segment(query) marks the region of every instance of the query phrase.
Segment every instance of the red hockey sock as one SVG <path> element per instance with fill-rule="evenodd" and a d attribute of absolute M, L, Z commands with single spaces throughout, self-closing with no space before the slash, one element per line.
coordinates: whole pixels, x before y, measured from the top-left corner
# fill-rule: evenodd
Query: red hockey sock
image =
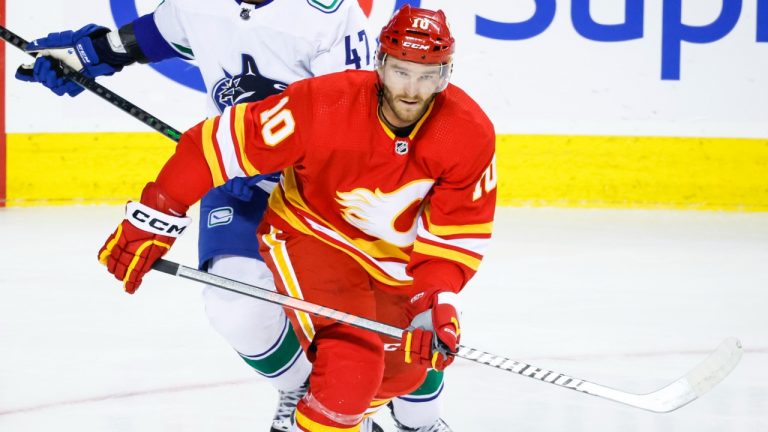
<path fill-rule="evenodd" d="M 372 400 L 380 386 L 384 370 L 384 356 L 382 343 L 378 336 L 370 332 L 343 325 L 336 324 L 325 327 L 318 332 L 313 343 L 313 368 L 310 378 L 310 391 L 302 400 L 297 408 L 297 423 L 301 431 L 357 431 L 365 413 L 369 408 Z"/>

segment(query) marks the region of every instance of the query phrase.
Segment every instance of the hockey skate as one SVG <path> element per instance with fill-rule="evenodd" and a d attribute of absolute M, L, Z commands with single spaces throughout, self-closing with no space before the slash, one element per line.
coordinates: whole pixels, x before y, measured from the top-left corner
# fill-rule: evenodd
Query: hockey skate
<path fill-rule="evenodd" d="M 279 398 L 278 403 L 271 427 L 270 432 L 288 432 L 291 430 L 295 410 L 298 403 L 308 390 L 308 382 L 296 389 L 289 391 L 279 391 Z"/>
<path fill-rule="evenodd" d="M 424 426 L 416 428 L 412 428 L 404 425 L 399 422 L 393 418 L 398 432 L 453 432 L 451 428 L 441 419 L 439 419 L 431 425 Z"/>
<path fill-rule="evenodd" d="M 279 391 L 279 396 L 278 405 L 272 423 L 270 432 L 289 432 L 293 426 L 294 420 L 294 414 L 298 403 L 308 391 L 308 382 L 297 389 L 290 391 Z M 370 418 L 366 418 L 361 425 L 360 432 L 383 432 L 382 428 Z"/>
<path fill-rule="evenodd" d="M 370 418 L 365 418 L 367 419 L 364 419 L 361 425 L 360 432 L 384 432 L 382 428 Z"/>
<path fill-rule="evenodd" d="M 391 402 L 387 405 L 392 415 L 392 418 L 394 422 L 398 432 L 454 432 L 442 419 L 437 419 L 433 424 L 414 428 L 406 426 L 399 422 L 395 415 L 392 403 Z"/>

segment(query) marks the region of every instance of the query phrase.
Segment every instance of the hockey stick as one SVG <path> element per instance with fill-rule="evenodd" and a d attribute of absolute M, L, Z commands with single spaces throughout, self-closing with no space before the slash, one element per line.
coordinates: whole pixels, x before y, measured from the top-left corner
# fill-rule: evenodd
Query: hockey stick
<path fill-rule="evenodd" d="M 177 142 L 180 138 L 181 134 L 178 130 L 163 122 L 127 100 L 93 80 L 73 70 L 60 62 L 56 60 L 63 71 L 65 77 L 71 80 L 86 89 L 94 93 L 103 99 L 169 138 Z M 25 52 L 28 42 L 19 36 L 2 26 L 0 26 L 0 37 L 10 44 Z"/>
<path fill-rule="evenodd" d="M 708 391 L 725 378 L 737 365 L 742 355 L 742 344 L 735 338 L 728 338 L 700 364 L 676 381 L 656 391 L 646 394 L 636 394 L 622 391 L 507 358 L 488 353 L 461 345 L 455 356 L 587 394 L 625 404 L 634 407 L 660 413 L 673 411 L 691 402 Z M 268 290 L 201 271 L 162 259 L 153 264 L 153 269 L 168 274 L 215 286 L 219 288 L 253 297 L 292 309 L 301 311 L 374 332 L 400 340 L 404 330 L 383 323 L 352 315 Z"/>

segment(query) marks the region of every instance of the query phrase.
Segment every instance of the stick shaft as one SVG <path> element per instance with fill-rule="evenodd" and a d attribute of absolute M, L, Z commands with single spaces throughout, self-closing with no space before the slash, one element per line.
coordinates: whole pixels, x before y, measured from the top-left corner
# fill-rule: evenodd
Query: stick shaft
<path fill-rule="evenodd" d="M 181 132 L 160 120 L 109 89 L 99 84 L 94 80 L 85 76 L 80 73 L 73 70 L 65 65 L 61 64 L 65 77 L 69 79 L 100 97 L 123 111 L 176 142 L 180 139 Z M 0 37 L 10 44 L 24 51 L 28 42 L 16 34 L 4 27 L 0 25 Z"/>
<path fill-rule="evenodd" d="M 687 375 L 657 391 L 643 395 L 626 392 L 504 357 L 460 345 L 456 356 L 481 364 L 594 396 L 654 412 L 668 412 L 679 408 L 691 402 L 712 388 L 729 374 L 736 366 L 742 354 L 740 342 L 734 338 L 728 338 L 703 363 L 690 371 Z M 153 266 L 154 270 L 188 279 L 264 300 L 285 307 L 309 313 L 367 330 L 399 340 L 404 330 L 383 323 L 352 315 L 288 296 L 263 288 L 250 285 L 160 259 Z"/>
<path fill-rule="evenodd" d="M 268 289 L 247 284 L 222 277 L 178 264 L 160 258 L 153 266 L 154 270 L 191 280 L 208 284 L 223 289 L 257 298 L 274 304 L 326 318 L 357 327 L 399 340 L 404 330 L 383 323 L 352 315 L 303 300 L 281 294 Z"/>

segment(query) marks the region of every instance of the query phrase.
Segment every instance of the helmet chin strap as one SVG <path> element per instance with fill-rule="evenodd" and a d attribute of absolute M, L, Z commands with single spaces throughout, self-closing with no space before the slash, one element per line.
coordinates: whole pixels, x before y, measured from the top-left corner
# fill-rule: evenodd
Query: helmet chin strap
<path fill-rule="evenodd" d="M 400 135 L 399 131 L 400 132 L 405 131 L 412 128 L 419 121 L 417 120 L 411 124 L 406 126 L 400 127 L 394 126 L 390 120 L 386 116 L 383 110 L 383 106 L 386 101 L 383 96 L 383 86 L 379 86 L 378 93 L 378 107 L 377 111 L 379 117 L 392 132 L 396 135 Z"/>
<path fill-rule="evenodd" d="M 393 125 L 391 121 L 387 118 L 383 110 L 383 106 L 386 101 L 384 97 L 384 93 L 383 84 L 379 83 L 377 87 L 378 87 L 378 101 L 377 112 L 378 116 L 384 123 L 387 127 L 391 131 L 397 136 L 408 136 L 418 121 L 417 120 L 412 124 L 402 127 L 398 127 Z"/>

